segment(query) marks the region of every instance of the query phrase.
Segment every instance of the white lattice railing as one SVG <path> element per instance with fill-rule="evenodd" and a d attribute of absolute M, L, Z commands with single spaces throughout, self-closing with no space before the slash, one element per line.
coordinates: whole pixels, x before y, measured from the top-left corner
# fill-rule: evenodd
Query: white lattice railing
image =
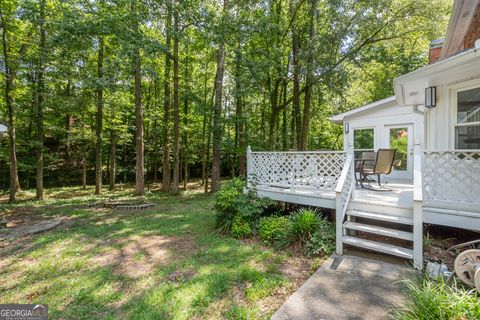
<path fill-rule="evenodd" d="M 467 205 L 480 204 L 480 150 L 448 150 L 446 151 L 424 151 L 423 156 L 423 200 L 431 204 L 445 201 Z"/>
<path fill-rule="evenodd" d="M 279 152 L 251 152 L 249 149 L 248 153 L 247 174 L 247 178 L 249 185 L 263 185 L 280 187 L 294 189 L 297 187 L 308 188 L 319 190 L 334 191 L 345 163 L 345 153 L 332 151 Z"/>

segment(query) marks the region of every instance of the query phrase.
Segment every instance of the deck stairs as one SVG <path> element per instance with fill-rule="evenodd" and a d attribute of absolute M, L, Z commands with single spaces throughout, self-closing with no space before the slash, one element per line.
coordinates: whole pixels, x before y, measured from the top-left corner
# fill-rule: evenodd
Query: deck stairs
<path fill-rule="evenodd" d="M 342 238 L 344 244 L 359 248 L 396 256 L 407 259 L 413 259 L 413 210 L 410 208 L 402 208 L 395 206 L 381 205 L 372 203 L 358 202 L 353 199 L 350 203 L 346 212 L 346 218 L 343 224 L 343 233 Z"/>

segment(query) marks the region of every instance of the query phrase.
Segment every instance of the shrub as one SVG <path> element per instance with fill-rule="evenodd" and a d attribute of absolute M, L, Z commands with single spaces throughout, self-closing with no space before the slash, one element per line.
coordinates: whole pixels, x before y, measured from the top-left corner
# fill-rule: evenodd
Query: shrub
<path fill-rule="evenodd" d="M 232 229 L 234 220 L 237 216 L 241 218 L 241 220 L 255 226 L 258 220 L 268 212 L 272 208 L 274 203 L 272 200 L 264 198 L 259 198 L 250 193 L 245 195 L 243 192 L 244 183 L 241 179 L 235 178 L 224 184 L 220 190 L 216 193 L 215 207 L 217 215 L 216 220 L 217 228 L 221 231 L 228 231 Z"/>
<path fill-rule="evenodd" d="M 290 216 L 290 226 L 287 239 L 290 244 L 294 244 L 296 243 L 302 246 L 311 238 L 313 233 L 316 231 L 320 224 L 320 219 L 318 215 L 316 210 L 312 209 L 306 209 L 302 208 L 295 213 Z"/>
<path fill-rule="evenodd" d="M 319 219 L 319 225 L 317 229 L 306 242 L 303 249 L 303 253 L 308 256 L 325 255 L 329 255 L 333 253 L 335 249 L 335 237 L 336 233 L 334 224 L 325 219 Z"/>
<path fill-rule="evenodd" d="M 215 208 L 217 211 L 226 212 L 235 210 L 236 203 L 238 196 L 243 194 L 243 188 L 245 184 L 244 181 L 238 178 L 233 179 L 224 183 L 221 188 L 216 194 L 215 204 Z"/>
<path fill-rule="evenodd" d="M 235 217 L 232 223 L 231 229 L 231 233 L 234 237 L 239 238 L 245 238 L 251 235 L 252 231 L 248 222 L 247 222 L 239 216 L 238 216 L 236 217 Z"/>
<path fill-rule="evenodd" d="M 269 217 L 265 217 L 260 220 L 258 230 L 258 234 L 261 240 L 262 240 L 267 244 L 272 244 L 281 240 L 284 239 L 289 229 L 289 225 L 290 221 L 287 217 L 279 216 L 273 216 Z"/>
<path fill-rule="evenodd" d="M 479 304 L 480 295 L 474 291 L 470 291 L 461 287 L 455 282 L 451 285 L 447 285 L 442 281 L 438 282 L 427 278 L 416 280 L 405 280 L 407 298 L 407 302 L 403 308 L 393 312 L 393 319 L 402 320 L 427 319 L 480 319 L 480 302 Z"/>

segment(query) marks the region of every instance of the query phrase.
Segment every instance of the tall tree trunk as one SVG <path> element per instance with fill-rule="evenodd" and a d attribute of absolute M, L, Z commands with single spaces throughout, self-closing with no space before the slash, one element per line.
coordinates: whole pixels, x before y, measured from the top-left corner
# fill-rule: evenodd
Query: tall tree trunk
<path fill-rule="evenodd" d="M 202 131 L 202 142 L 203 146 L 202 159 L 202 185 L 205 185 L 206 178 L 207 154 L 208 150 L 207 149 L 207 142 L 206 137 L 207 127 L 207 119 L 209 119 L 209 116 L 211 112 L 207 112 L 207 110 L 204 110 L 203 116 Z M 208 74 L 207 72 L 208 68 L 208 64 L 206 64 L 205 72 L 204 87 L 204 108 L 207 108 L 207 101 L 208 91 L 207 87 L 208 79 Z M 208 122 L 209 125 L 211 123 L 209 122 Z"/>
<path fill-rule="evenodd" d="M 283 111 L 282 135 L 282 148 L 285 152 L 288 148 L 288 139 L 287 130 L 288 132 L 287 125 L 288 127 L 287 118 L 287 108 L 286 104 L 287 98 L 287 81 L 283 81 L 283 92 L 282 103 L 284 104 Z"/>
<path fill-rule="evenodd" d="M 166 43 L 167 51 L 165 55 L 165 65 L 164 102 L 164 107 L 163 130 L 162 135 L 163 139 L 163 166 L 162 173 L 163 171 L 162 184 L 162 190 L 166 192 L 170 191 L 170 185 L 171 179 L 170 170 L 169 147 L 169 132 L 170 110 L 170 100 L 171 90 L 170 85 L 171 59 L 170 55 L 171 41 L 171 35 L 172 13 L 171 1 L 169 0 L 167 2 L 166 34 Z"/>
<path fill-rule="evenodd" d="M 104 37 L 100 35 L 99 40 L 98 58 L 97 65 L 97 75 L 98 79 L 97 90 L 97 103 L 96 126 L 96 139 L 95 156 L 96 160 L 95 171 L 95 194 L 99 195 L 102 191 L 102 133 L 103 111 L 103 71 L 104 49 Z"/>
<path fill-rule="evenodd" d="M 225 40 L 223 34 L 221 37 L 216 59 L 217 66 L 215 80 L 215 94 L 214 113 L 213 136 L 212 170 L 211 174 L 212 176 L 211 189 L 212 193 L 218 191 L 220 184 L 221 146 L 222 133 L 221 120 L 222 106 L 223 84 L 225 61 Z M 227 0 L 224 0 L 223 5 L 223 11 L 226 13 Z"/>
<path fill-rule="evenodd" d="M 290 0 L 290 11 L 292 19 L 292 47 L 293 69 L 293 110 L 295 125 L 295 132 L 297 144 L 297 149 L 300 149 L 301 145 L 300 145 L 302 125 L 301 121 L 300 98 L 300 81 L 299 77 L 300 73 L 299 56 L 299 40 L 297 32 L 296 23 L 294 18 L 295 14 L 295 0 Z"/>
<path fill-rule="evenodd" d="M 109 170 L 109 190 L 115 190 L 116 170 L 116 135 L 114 131 L 112 130 L 110 134 L 110 158 L 109 165 L 110 163 Z"/>
<path fill-rule="evenodd" d="M 9 44 L 7 38 L 7 27 L 3 13 L 0 5 L 0 15 L 2 31 L 2 39 L 3 55 L 5 75 L 5 85 L 4 89 L 5 101 L 7 106 L 8 118 L 9 153 L 10 169 L 10 187 L 9 202 L 14 202 L 16 199 L 16 194 L 20 187 L 18 176 L 18 166 L 16 154 L 16 144 L 15 115 L 15 99 L 13 93 L 16 83 L 16 73 L 11 65 L 9 50 Z"/>
<path fill-rule="evenodd" d="M 141 60 L 139 44 L 135 43 L 133 50 L 134 73 L 135 87 L 135 107 L 136 129 L 136 176 L 135 183 L 136 181 L 135 195 L 144 195 L 144 136 L 143 121 L 142 98 Z M 137 0 L 132 0 L 131 4 L 131 8 L 133 19 L 132 27 L 134 34 L 139 35 L 139 25 L 137 7 Z"/>
<path fill-rule="evenodd" d="M 314 78 L 313 80 L 314 52 L 314 44 L 316 32 L 317 6 L 317 0 L 311 0 L 311 19 L 309 35 L 309 45 L 307 58 L 306 75 L 306 79 L 304 101 L 302 132 L 301 137 L 299 143 L 299 149 L 304 151 L 307 147 L 308 143 L 308 138 L 310 118 L 311 106 L 311 100 L 313 87 Z"/>
<path fill-rule="evenodd" d="M 173 131 L 173 155 L 174 165 L 173 174 L 172 193 L 178 193 L 179 189 L 180 162 L 179 155 L 179 88 L 179 75 L 178 52 L 179 42 L 178 35 L 179 29 L 178 22 L 178 10 L 174 7 L 173 20 L 174 18 L 173 61 L 174 84 L 173 103 L 174 120 Z"/>
<path fill-rule="evenodd" d="M 188 75 L 188 60 L 186 60 L 185 63 L 185 81 L 184 79 L 185 87 L 184 101 L 183 116 L 184 123 L 183 142 L 183 186 L 184 190 L 187 190 L 188 178 L 189 159 L 188 136 L 188 127 L 189 121 L 188 117 L 189 113 L 189 91 L 188 80 L 189 82 Z M 186 55 L 188 59 L 188 50 Z"/>
<path fill-rule="evenodd" d="M 87 163 L 85 155 L 83 149 L 82 151 L 82 158 L 81 162 L 82 166 L 82 189 L 85 190 L 87 185 Z"/>
<path fill-rule="evenodd" d="M 39 66 L 37 91 L 36 118 L 36 122 L 37 158 L 36 185 L 36 200 L 43 200 L 44 189 L 43 182 L 43 172 L 44 160 L 43 156 L 44 142 L 44 136 L 43 113 L 45 101 L 45 74 L 46 42 L 46 35 L 44 26 L 45 24 L 45 0 L 42 0 L 40 4 L 40 11 L 39 30 L 40 36 L 39 51 Z"/>
<path fill-rule="evenodd" d="M 241 53 L 240 40 L 239 38 L 235 58 L 235 90 L 236 112 L 236 143 L 238 139 L 238 154 L 239 176 L 245 176 L 246 168 L 246 157 L 245 153 L 246 151 L 244 131 L 243 106 L 242 82 L 241 79 Z"/>

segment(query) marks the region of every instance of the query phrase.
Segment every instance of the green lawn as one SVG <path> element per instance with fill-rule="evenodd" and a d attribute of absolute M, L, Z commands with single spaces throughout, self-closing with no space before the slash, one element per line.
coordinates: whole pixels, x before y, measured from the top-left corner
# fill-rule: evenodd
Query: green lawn
<path fill-rule="evenodd" d="M 133 212 L 110 209 L 87 209 L 83 205 L 99 199 L 93 195 L 93 189 L 65 188 L 48 190 L 45 202 L 25 200 L 13 206 L 4 204 L 6 195 L 2 196 L 2 206 L 10 221 L 49 216 L 60 216 L 65 218 L 60 226 L 47 232 L 10 241 L 0 242 L 0 303 L 48 303 L 50 318 L 77 319 L 113 318 L 146 319 L 251 319 L 268 318 L 312 272 L 312 260 L 264 247 L 256 241 L 244 241 L 217 234 L 214 228 L 213 196 L 193 190 L 174 196 L 156 191 L 148 192 L 145 198 L 157 205 L 153 209 Z M 112 193 L 105 193 L 102 198 L 131 200 L 132 189 L 126 188 Z M 27 199 L 33 194 L 25 191 L 22 198 Z"/>

